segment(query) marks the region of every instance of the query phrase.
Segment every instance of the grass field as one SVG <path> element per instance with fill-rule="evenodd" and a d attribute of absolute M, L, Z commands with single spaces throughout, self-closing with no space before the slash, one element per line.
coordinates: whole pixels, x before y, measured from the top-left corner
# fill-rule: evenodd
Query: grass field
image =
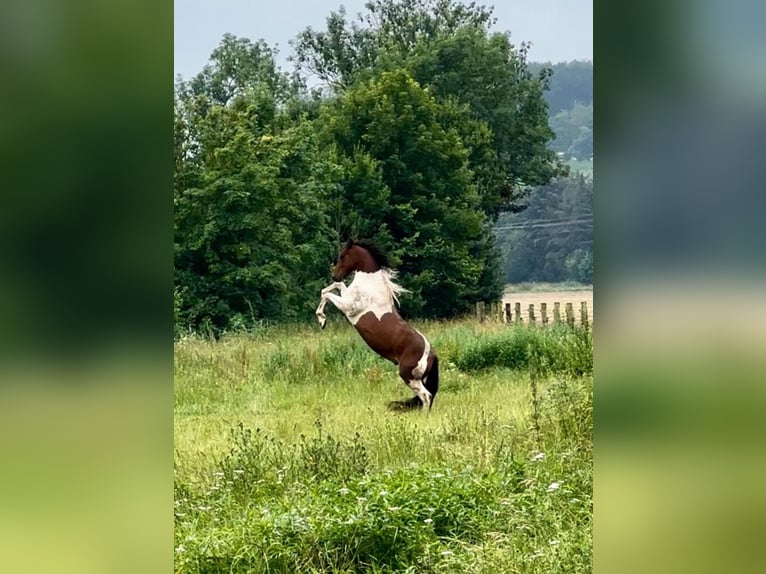
<path fill-rule="evenodd" d="M 177 572 L 591 572 L 592 453 L 592 341 L 590 333 L 566 329 L 532 329 L 463 321 L 420 323 L 415 325 L 428 335 L 441 358 L 441 386 L 431 413 L 392 414 L 385 410 L 387 401 L 411 396 L 394 367 L 371 352 L 346 322 L 330 321 L 325 332 L 313 326 L 275 327 L 214 342 L 196 338 L 181 339 L 175 345 L 175 567 Z"/>

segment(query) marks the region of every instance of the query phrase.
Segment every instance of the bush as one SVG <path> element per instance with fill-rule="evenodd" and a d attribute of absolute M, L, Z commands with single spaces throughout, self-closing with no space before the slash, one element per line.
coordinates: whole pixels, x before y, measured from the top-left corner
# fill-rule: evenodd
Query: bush
<path fill-rule="evenodd" d="M 457 357 L 455 362 L 460 371 L 471 372 L 496 367 L 523 370 L 536 369 L 543 374 L 564 373 L 578 376 L 592 373 L 592 335 L 589 330 L 581 327 L 572 328 L 563 325 L 544 329 L 524 326 L 514 326 L 496 334 L 487 336 L 463 350 Z"/>

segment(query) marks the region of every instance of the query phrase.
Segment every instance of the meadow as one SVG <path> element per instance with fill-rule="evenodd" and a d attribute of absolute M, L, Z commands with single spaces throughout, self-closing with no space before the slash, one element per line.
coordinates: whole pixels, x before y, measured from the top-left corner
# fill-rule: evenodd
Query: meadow
<path fill-rule="evenodd" d="M 589 331 L 561 326 L 542 328 L 461 321 L 415 323 L 428 336 L 441 359 L 441 385 L 431 413 L 390 413 L 386 402 L 411 396 L 394 367 L 370 351 L 346 321 L 331 317 L 324 332 L 314 325 L 272 326 L 214 341 L 195 336 L 181 337 L 175 344 L 174 558 L 176 572 L 333 572 L 577 573 L 591 571 L 592 461 L 592 337 Z"/>

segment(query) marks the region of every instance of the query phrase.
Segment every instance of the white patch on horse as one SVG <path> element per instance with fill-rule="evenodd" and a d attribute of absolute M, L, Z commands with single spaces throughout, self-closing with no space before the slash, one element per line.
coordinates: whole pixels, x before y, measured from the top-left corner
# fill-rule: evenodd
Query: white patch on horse
<path fill-rule="evenodd" d="M 329 292 L 337 283 L 322 290 L 322 298 L 316 314 L 323 320 L 324 302 L 331 301 L 347 318 L 352 325 L 356 325 L 360 318 L 368 312 L 372 312 L 379 321 L 384 315 L 395 311 L 395 305 L 398 301 L 397 296 L 406 290 L 393 281 L 395 275 L 391 270 L 381 269 L 371 273 L 357 271 L 351 284 L 346 289 L 340 289 L 341 295 L 339 296 Z"/>
<path fill-rule="evenodd" d="M 427 366 L 428 359 L 430 352 L 430 344 L 426 337 L 420 332 L 416 330 L 417 333 L 423 338 L 424 344 L 424 351 L 415 368 L 413 368 L 412 374 L 419 379 L 422 379 L 425 373 Z"/>
<path fill-rule="evenodd" d="M 427 412 L 430 408 L 431 401 L 432 397 L 431 393 L 427 390 L 423 384 L 422 380 L 418 378 L 419 379 L 413 379 L 408 382 L 410 387 L 420 399 L 423 404 L 423 409 Z"/>

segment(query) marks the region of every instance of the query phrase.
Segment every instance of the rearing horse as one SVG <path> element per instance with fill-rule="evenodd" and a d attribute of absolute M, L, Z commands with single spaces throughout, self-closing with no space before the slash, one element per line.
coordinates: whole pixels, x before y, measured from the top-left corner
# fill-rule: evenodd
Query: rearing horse
<path fill-rule="evenodd" d="M 409 326 L 397 312 L 398 295 L 406 290 L 394 282 L 396 274 L 390 267 L 386 256 L 375 247 L 366 243 L 349 241 L 339 255 L 332 276 L 334 283 L 322 289 L 320 302 L 316 314 L 322 328 L 326 326 L 325 306 L 328 301 L 334 304 L 357 330 L 369 347 L 381 356 L 399 366 L 399 375 L 415 394 L 410 400 L 390 402 L 389 408 L 405 410 L 420 408 L 430 409 L 439 386 L 438 357 L 423 334 Z M 342 282 L 353 271 L 355 275 L 349 287 Z"/>

